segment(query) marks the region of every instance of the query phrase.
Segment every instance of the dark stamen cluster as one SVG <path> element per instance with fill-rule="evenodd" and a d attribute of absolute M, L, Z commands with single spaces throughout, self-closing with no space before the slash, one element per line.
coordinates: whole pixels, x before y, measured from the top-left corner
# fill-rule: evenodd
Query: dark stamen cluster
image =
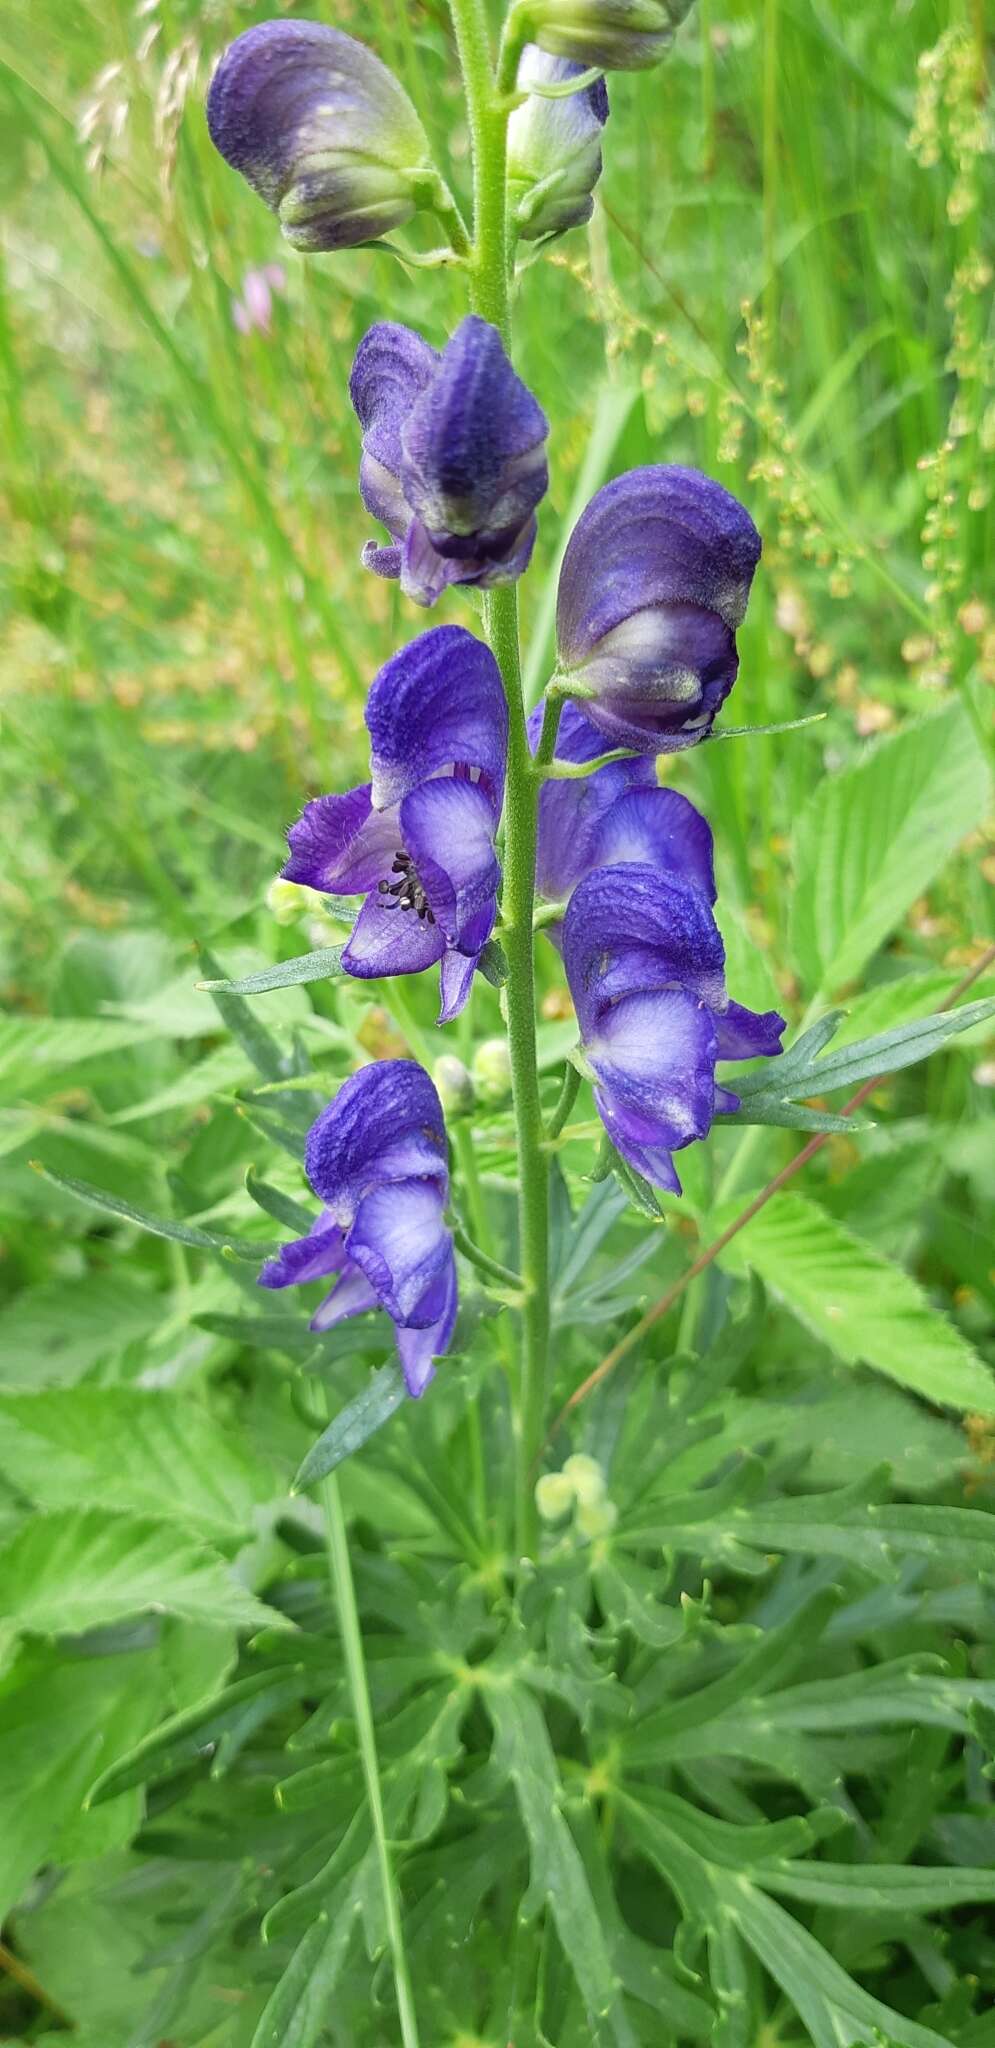
<path fill-rule="evenodd" d="M 388 909 L 398 908 L 415 911 L 419 919 L 434 925 L 435 919 L 427 899 L 424 888 L 410 857 L 403 849 L 399 849 L 394 859 L 391 872 L 399 878 L 393 882 L 384 877 L 378 884 L 378 894 L 394 899 L 383 906 Z"/>

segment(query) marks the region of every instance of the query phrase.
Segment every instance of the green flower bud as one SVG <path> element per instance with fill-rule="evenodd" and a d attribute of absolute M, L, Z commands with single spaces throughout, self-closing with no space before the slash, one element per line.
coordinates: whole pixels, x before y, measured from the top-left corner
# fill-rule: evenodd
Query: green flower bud
<path fill-rule="evenodd" d="M 562 1472 L 542 1475 L 535 1486 L 535 1501 L 540 1518 L 547 1523 L 555 1523 L 563 1520 L 569 1513 L 574 1501 L 574 1488 Z"/>
<path fill-rule="evenodd" d="M 511 1070 L 510 1055 L 506 1039 L 494 1038 L 483 1042 L 477 1049 L 472 1062 L 472 1075 L 479 1098 L 485 1103 L 496 1104 L 506 1099 L 510 1092 L 511 1084 Z"/>
<path fill-rule="evenodd" d="M 462 1061 L 454 1055 L 444 1053 L 434 1064 L 433 1077 L 444 1111 L 450 1114 L 466 1112 L 473 1108 L 476 1098 L 472 1076 Z"/>
<path fill-rule="evenodd" d="M 606 1491 L 605 1475 L 596 1460 L 586 1454 L 576 1453 L 567 1458 L 562 1469 L 564 1477 L 568 1479 L 573 1488 L 578 1503 L 585 1508 L 603 1501 Z"/>
<path fill-rule="evenodd" d="M 569 58 L 584 67 L 598 66 L 607 69 L 636 70 L 653 66 L 668 52 L 676 29 L 690 10 L 692 0 L 521 0 L 514 13 L 526 36 L 552 55 Z"/>

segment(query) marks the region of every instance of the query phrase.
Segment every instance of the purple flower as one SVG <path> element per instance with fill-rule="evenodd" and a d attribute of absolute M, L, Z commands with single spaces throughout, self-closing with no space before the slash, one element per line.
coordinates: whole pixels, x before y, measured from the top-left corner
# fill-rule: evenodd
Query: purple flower
<path fill-rule="evenodd" d="M 490 585 L 516 580 L 527 566 L 535 540 L 535 510 L 548 485 L 545 443 L 549 427 L 541 408 L 513 371 L 496 328 L 476 316 L 467 316 L 440 355 L 414 331 L 395 323 L 377 323 L 362 339 L 353 364 L 349 391 L 364 434 L 359 488 L 367 510 L 389 530 L 391 546 L 368 542 L 361 558 L 378 575 L 400 579 L 403 592 L 419 604 L 430 606 L 450 583 Z"/>
<path fill-rule="evenodd" d="M 738 673 L 736 630 L 742 621 L 762 541 L 747 512 L 725 488 L 695 470 L 674 466 L 652 466 L 631 471 L 602 488 L 585 509 L 570 538 L 560 574 L 557 610 L 558 659 L 563 675 L 594 694 L 583 701 L 586 714 L 612 744 L 654 753 L 680 750 L 705 738 Z"/>
<path fill-rule="evenodd" d="M 603 79 L 572 95 L 556 99 L 543 98 L 532 89 L 538 85 L 558 85 L 580 74 L 582 66 L 528 44 L 518 66 L 517 89 L 530 95 L 512 114 L 508 128 L 508 183 L 511 212 L 521 238 L 534 239 L 555 235 L 589 220 L 593 211 L 593 190 L 602 170 L 601 135 L 609 114 L 608 94 Z"/>
<path fill-rule="evenodd" d="M 507 742 L 507 708 L 499 671 L 490 650 L 462 627 L 443 626 L 424 633 L 384 665 L 373 682 L 365 713 L 371 740 L 371 781 L 347 793 L 315 798 L 288 832 L 290 855 L 282 878 L 329 894 L 366 897 L 341 959 L 345 970 L 359 979 L 413 973 L 441 961 L 441 1023 L 457 1015 L 467 1001 L 477 961 L 494 925 L 500 871 L 494 844 L 503 798 Z"/>
<path fill-rule="evenodd" d="M 288 1243 L 261 1269 L 259 1284 L 272 1290 L 336 1276 L 335 1283 L 312 1318 L 310 1328 L 320 1332 L 353 1315 L 378 1307 L 386 1310 L 395 1324 L 397 1348 L 409 1394 L 419 1397 L 434 1374 L 434 1360 L 445 1352 L 452 1335 L 458 1303 L 453 1243 L 444 1219 L 449 1187 L 444 1119 L 437 1091 L 423 1068 L 405 1060 L 372 1063 L 347 1079 L 308 1133 L 305 1164 L 310 1185 L 324 1206 L 308 1236 Z"/>
<path fill-rule="evenodd" d="M 657 1186 L 681 1193 L 671 1153 L 706 1135 L 715 1113 L 735 1111 L 739 1098 L 715 1082 L 716 1061 L 778 1054 L 785 1020 L 775 1012 L 758 1015 L 729 1000 L 724 979 L 724 946 L 711 908 L 715 898 L 711 834 L 705 820 L 674 791 L 638 789 L 621 796 L 604 817 L 601 827 L 615 863 L 594 867 L 574 889 L 563 925 L 563 952 L 583 1050 L 595 1078 L 595 1103 L 611 1140 L 633 1168 Z"/>
<path fill-rule="evenodd" d="M 642 69 L 656 64 L 670 48 L 675 31 L 689 11 L 693 0 L 519 0 L 518 12 L 525 16 L 530 35 L 544 50 L 572 59 L 585 68 L 595 65 L 608 69 Z"/>
<path fill-rule="evenodd" d="M 372 51 L 339 30 L 315 21 L 282 19 L 260 23 L 241 34 L 224 53 L 212 79 L 207 102 L 208 128 L 218 152 L 239 172 L 279 218 L 285 238 L 302 251 L 331 250 L 374 241 L 409 220 L 421 202 L 421 190 L 433 176 L 428 142 L 413 106 L 395 77 Z"/>
<path fill-rule="evenodd" d="M 645 755 L 609 764 L 591 774 L 575 779 L 546 779 L 539 796 L 536 883 L 537 895 L 552 903 L 565 902 L 574 886 L 590 868 L 611 857 L 594 851 L 600 822 L 620 797 L 636 788 L 657 789 L 655 763 Z M 594 760 L 607 749 L 603 735 L 574 703 L 566 702 L 561 713 L 555 751 L 555 758 L 574 765 Z M 544 708 L 540 703 L 529 717 L 528 727 L 530 744 L 534 753 L 541 730 Z"/>

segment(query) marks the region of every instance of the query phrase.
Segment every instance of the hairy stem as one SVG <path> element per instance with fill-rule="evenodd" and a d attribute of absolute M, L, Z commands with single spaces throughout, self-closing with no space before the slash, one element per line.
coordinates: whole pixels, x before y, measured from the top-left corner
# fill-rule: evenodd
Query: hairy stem
<path fill-rule="evenodd" d="M 394 1978 L 403 2048 L 419 2048 L 419 2037 L 403 1933 L 399 1895 L 386 1828 L 378 1756 L 359 1617 L 349 1555 L 348 1539 L 336 1474 L 326 1476 L 321 1489 L 331 1581 L 335 1597 L 350 1694 L 356 1725 L 367 1799 L 371 1817 L 383 1905 Z"/>
<path fill-rule="evenodd" d="M 502 674 L 509 714 L 502 939 L 508 960 L 507 1017 L 518 1156 L 520 1267 L 524 1297 L 517 1419 L 516 1539 L 521 1555 L 534 1552 L 537 1532 L 531 1469 L 543 1435 L 549 1326 L 548 1285 L 548 1160 L 542 1148 L 542 1119 L 536 1051 L 533 928 L 538 789 L 529 748 L 522 685 L 516 588 L 509 584 L 486 593 L 484 626 Z M 466 94 L 474 167 L 474 239 L 469 264 L 471 308 L 496 326 L 510 348 L 509 245 L 506 184 L 507 108 L 495 82 L 484 0 L 450 0 Z"/>

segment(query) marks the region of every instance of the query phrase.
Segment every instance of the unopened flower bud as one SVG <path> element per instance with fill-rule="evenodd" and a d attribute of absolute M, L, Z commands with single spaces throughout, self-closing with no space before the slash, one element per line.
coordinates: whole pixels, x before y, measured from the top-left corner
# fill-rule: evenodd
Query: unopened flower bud
<path fill-rule="evenodd" d="M 532 89 L 538 85 L 559 85 L 580 74 L 582 66 L 529 44 L 519 62 L 517 87 L 530 96 L 511 116 L 508 129 L 508 184 L 512 214 L 524 240 L 559 234 L 590 219 L 593 209 L 593 190 L 602 170 L 601 136 L 609 111 L 607 90 L 602 79 L 565 98 L 546 99 Z"/>
<path fill-rule="evenodd" d="M 562 1469 L 573 1488 L 578 1503 L 582 1506 L 589 1507 L 604 1500 L 606 1490 L 606 1480 L 602 1469 L 595 1459 L 585 1454 L 577 1453 L 567 1458 Z"/>
<path fill-rule="evenodd" d="M 618 1510 L 616 1504 L 605 1497 L 591 1503 L 579 1501 L 576 1513 L 576 1527 L 590 1541 L 594 1541 L 610 1533 L 618 1519 Z"/>
<path fill-rule="evenodd" d="M 224 53 L 212 79 L 207 104 L 208 127 L 215 146 L 278 217 L 285 237 L 301 251 L 325 251 L 372 242 L 407 222 L 421 204 L 419 188 L 434 177 L 427 138 L 412 104 L 397 79 L 370 49 L 337 29 L 316 21 L 281 19 L 258 24 L 241 34 Z"/>
<path fill-rule="evenodd" d="M 721 485 L 697 471 L 671 464 L 634 469 L 603 487 L 586 507 L 571 535 L 561 569 L 557 605 L 558 664 L 562 681 L 579 683 L 584 715 L 615 746 L 653 753 L 681 750 L 705 738 L 739 671 L 736 632 L 742 621 L 761 550 L 760 536 L 744 507 Z"/>
<path fill-rule="evenodd" d="M 515 12 L 530 39 L 554 55 L 570 58 L 586 68 L 597 65 L 607 69 L 637 70 L 654 66 L 669 50 L 675 31 L 690 10 L 692 0 L 520 0 Z"/>
<path fill-rule="evenodd" d="M 538 1481 L 535 1488 L 536 1507 L 540 1517 L 544 1522 L 551 1523 L 562 1521 L 570 1511 L 574 1502 L 574 1488 L 563 1472 L 544 1474 Z"/>
<path fill-rule="evenodd" d="M 266 905 L 277 924 L 287 926 L 297 922 L 304 913 L 320 901 L 313 890 L 276 877 L 271 883 L 266 894 Z"/>
<path fill-rule="evenodd" d="M 403 592 L 419 604 L 430 606 L 450 583 L 490 586 L 515 580 L 527 568 L 536 536 L 535 511 L 547 488 L 547 417 L 511 365 L 497 328 L 477 315 L 466 316 L 440 355 L 415 331 L 392 321 L 374 324 L 359 345 L 350 377 L 350 394 L 364 433 L 359 489 L 368 511 L 390 531 L 390 547 L 371 540 L 363 550 L 363 563 L 381 576 L 400 579 Z"/>
<path fill-rule="evenodd" d="M 443 1054 L 434 1064 L 433 1079 L 445 1112 L 449 1114 L 465 1113 L 473 1108 L 475 1101 L 475 1091 L 472 1076 L 462 1060 L 452 1054 Z"/>
<path fill-rule="evenodd" d="M 506 1040 L 502 1038 L 492 1038 L 481 1043 L 475 1053 L 472 1063 L 472 1075 L 481 1101 L 494 1104 L 504 1100 L 509 1095 L 511 1084 L 511 1071 L 510 1054 Z"/>

